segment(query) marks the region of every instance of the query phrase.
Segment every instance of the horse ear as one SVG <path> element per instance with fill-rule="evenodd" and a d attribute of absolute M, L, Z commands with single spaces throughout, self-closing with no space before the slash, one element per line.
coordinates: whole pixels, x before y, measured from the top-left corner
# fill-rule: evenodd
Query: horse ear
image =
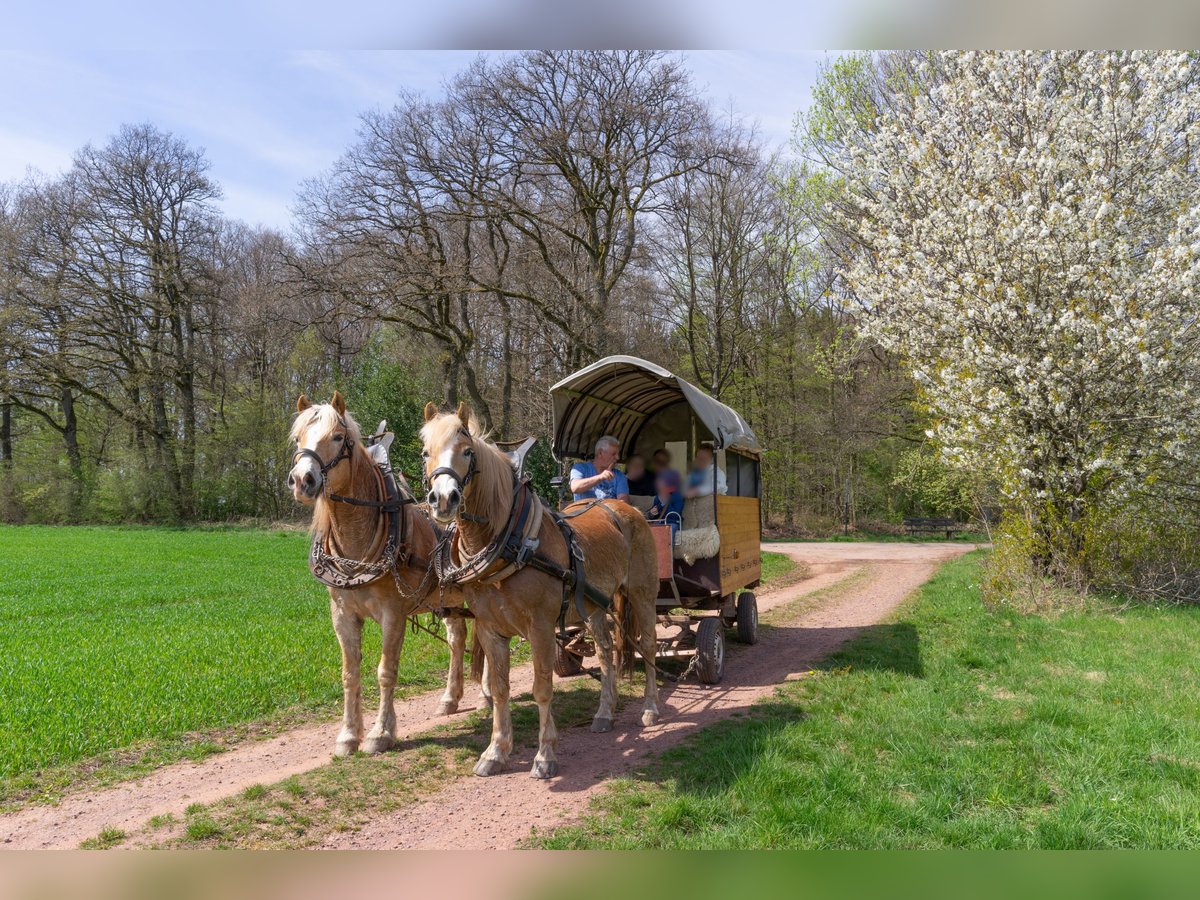
<path fill-rule="evenodd" d="M 331 404 L 335 409 L 339 416 L 344 416 L 346 409 L 345 399 L 344 398 L 340 391 L 335 390 L 331 399 Z"/>
<path fill-rule="evenodd" d="M 301 393 L 296 402 L 296 406 L 297 414 L 313 406 L 311 402 L 304 393 Z"/>
<path fill-rule="evenodd" d="M 471 412 L 469 406 L 465 401 L 461 401 L 458 406 L 456 414 L 458 418 L 463 425 L 465 427 L 469 425 Z"/>
<path fill-rule="evenodd" d="M 436 405 L 432 402 L 428 402 L 424 408 L 424 421 L 427 422 L 431 421 L 437 415 L 438 411 Z"/>

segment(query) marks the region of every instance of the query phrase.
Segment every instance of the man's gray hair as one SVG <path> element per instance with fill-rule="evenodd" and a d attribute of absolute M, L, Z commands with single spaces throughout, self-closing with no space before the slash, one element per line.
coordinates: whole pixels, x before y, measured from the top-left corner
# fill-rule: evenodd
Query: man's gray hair
<path fill-rule="evenodd" d="M 609 435 L 604 435 L 598 439 L 595 445 L 595 451 L 598 452 L 605 448 L 610 448 L 615 451 L 619 452 L 620 448 L 620 442 L 615 436 Z"/>

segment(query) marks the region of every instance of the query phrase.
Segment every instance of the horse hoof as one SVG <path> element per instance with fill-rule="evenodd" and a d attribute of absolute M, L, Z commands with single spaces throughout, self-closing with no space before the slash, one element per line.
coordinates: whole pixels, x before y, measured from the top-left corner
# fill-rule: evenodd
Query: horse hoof
<path fill-rule="evenodd" d="M 556 760 L 535 760 L 530 774 L 533 778 L 544 780 L 558 776 L 558 765 Z"/>
<path fill-rule="evenodd" d="M 362 748 L 365 753 L 374 755 L 386 752 L 394 745 L 394 739 L 389 735 L 379 735 L 377 736 L 368 736 Z"/>
<path fill-rule="evenodd" d="M 641 723 L 643 727 L 648 727 L 656 725 L 659 720 L 659 715 L 657 712 L 648 710 L 643 712 Z"/>
<path fill-rule="evenodd" d="M 482 711 L 488 712 L 492 711 L 494 705 L 491 696 L 483 695 L 479 703 L 479 709 Z"/>
<path fill-rule="evenodd" d="M 346 757 L 350 756 L 358 750 L 359 744 L 357 740 L 340 740 L 335 744 L 334 757 Z"/>
<path fill-rule="evenodd" d="M 591 727 L 591 732 L 596 733 L 605 733 L 611 731 L 613 727 L 613 719 L 597 717 L 593 719 Z"/>
<path fill-rule="evenodd" d="M 435 715 L 440 716 L 448 716 L 456 713 L 458 709 L 458 705 L 457 701 L 445 700 L 438 705 Z"/>
<path fill-rule="evenodd" d="M 497 774 L 503 769 L 504 764 L 501 760 L 487 759 L 480 759 L 474 768 L 474 773 L 479 776 L 485 777 Z"/>

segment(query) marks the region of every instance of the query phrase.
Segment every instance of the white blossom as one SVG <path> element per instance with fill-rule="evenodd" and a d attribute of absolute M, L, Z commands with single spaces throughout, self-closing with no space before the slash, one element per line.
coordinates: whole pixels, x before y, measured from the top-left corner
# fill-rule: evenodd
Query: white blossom
<path fill-rule="evenodd" d="M 882 345 L 908 359 L 946 459 L 996 476 L 1009 499 L 1046 500 L 1077 513 L 1081 505 L 1118 502 L 1146 484 L 1161 468 L 1196 450 L 1195 368 L 1200 327 L 1192 294 L 1200 280 L 1200 180 L 1193 148 L 1200 147 L 1200 75 L 1196 58 L 1184 53 L 944 53 L 930 56 L 930 82 L 910 106 L 899 105 L 880 116 L 876 128 L 850 137 L 847 187 L 854 202 L 837 206 L 840 224 L 859 249 L 843 273 L 864 310 L 863 328 Z"/>

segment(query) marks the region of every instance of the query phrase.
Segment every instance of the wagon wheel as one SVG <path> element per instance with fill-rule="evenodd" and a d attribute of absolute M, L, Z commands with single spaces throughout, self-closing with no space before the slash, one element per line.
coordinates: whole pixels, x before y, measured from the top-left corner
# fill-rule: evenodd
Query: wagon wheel
<path fill-rule="evenodd" d="M 698 679 L 705 684 L 718 684 L 723 676 L 725 649 L 725 628 L 720 618 L 716 616 L 701 618 L 696 636 L 696 670 Z"/>
<path fill-rule="evenodd" d="M 755 593 L 746 591 L 739 595 L 736 605 L 736 620 L 737 638 L 740 643 L 752 645 L 758 642 L 758 613 Z"/>
<path fill-rule="evenodd" d="M 581 673 L 583 669 L 581 657 L 568 650 L 561 641 L 556 640 L 553 671 L 556 676 L 562 678 L 572 677 Z"/>

